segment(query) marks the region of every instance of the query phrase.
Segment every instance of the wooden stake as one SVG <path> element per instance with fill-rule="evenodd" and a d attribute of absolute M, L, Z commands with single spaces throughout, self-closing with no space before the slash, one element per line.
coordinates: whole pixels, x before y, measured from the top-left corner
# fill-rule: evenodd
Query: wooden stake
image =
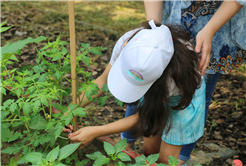
<path fill-rule="evenodd" d="M 69 1 L 69 20 L 70 38 L 70 43 L 71 61 L 71 70 L 72 88 L 72 102 L 73 104 L 77 104 L 77 100 L 76 83 L 77 78 L 76 71 L 76 48 L 75 31 L 75 26 L 74 5 L 74 1 Z M 73 131 L 77 131 L 77 116 L 74 116 L 73 121 L 75 125 L 73 129 Z"/>

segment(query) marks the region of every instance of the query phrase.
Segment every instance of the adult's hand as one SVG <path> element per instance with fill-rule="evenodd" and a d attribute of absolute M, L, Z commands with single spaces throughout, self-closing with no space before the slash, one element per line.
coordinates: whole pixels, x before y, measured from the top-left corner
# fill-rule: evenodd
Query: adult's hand
<path fill-rule="evenodd" d="M 199 66 L 201 75 L 203 76 L 205 73 L 210 61 L 210 54 L 212 46 L 212 42 L 214 34 L 213 34 L 208 30 L 204 28 L 197 34 L 196 39 L 196 44 L 195 51 L 196 53 L 200 53 L 201 51 L 201 58 Z"/>

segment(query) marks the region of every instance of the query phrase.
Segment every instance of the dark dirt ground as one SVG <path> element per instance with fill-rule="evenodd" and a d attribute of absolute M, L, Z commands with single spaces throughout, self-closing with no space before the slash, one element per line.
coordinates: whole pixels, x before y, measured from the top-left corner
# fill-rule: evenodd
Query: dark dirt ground
<path fill-rule="evenodd" d="M 231 74 L 221 76 L 213 94 L 208 117 L 208 120 L 205 127 L 205 134 L 199 141 L 192 153 L 194 155 L 199 150 L 203 150 L 208 153 L 210 149 L 206 149 L 200 144 L 204 142 L 212 142 L 222 146 L 237 150 L 239 154 L 232 157 L 231 159 L 239 159 L 246 164 L 246 83 L 246 73 L 235 69 Z M 7 26 L 14 26 L 9 30 L 1 35 L 1 46 L 11 42 L 31 37 L 35 38 L 42 35 L 43 36 L 49 37 L 49 41 L 54 41 L 61 32 L 61 40 L 69 41 L 68 21 L 64 19 L 57 19 L 55 23 L 51 26 L 47 20 L 42 22 L 36 23 L 32 22 L 32 20 L 39 11 L 34 9 L 29 9 L 22 6 L 19 10 L 9 12 L 2 5 L 1 18 L 2 22 L 8 20 Z M 104 52 L 102 57 L 95 59 L 94 64 L 86 70 L 93 72 L 93 77 L 96 78 L 102 73 L 106 65 L 109 61 L 113 47 L 120 35 L 120 33 L 115 33 L 106 29 L 101 29 L 97 27 L 84 25 L 78 25 L 76 28 L 76 37 L 77 45 L 78 47 L 80 42 L 89 43 L 93 46 L 99 46 L 108 47 L 108 49 Z M 92 104 L 87 108 L 88 115 L 86 119 L 83 119 L 86 125 L 100 125 L 112 122 L 119 119 L 123 118 L 125 113 L 125 107 L 120 107 L 116 105 L 112 97 L 103 107 L 100 107 L 96 104 Z M 20 62 L 8 67 L 20 67 L 27 64 L 35 64 L 36 47 L 41 48 L 43 44 L 37 44 L 34 48 L 34 44 L 29 44 L 22 50 L 22 54 L 18 58 Z M 142 153 L 143 138 L 139 138 L 136 144 L 136 152 Z M 226 159 L 216 159 L 208 165 L 222 165 L 226 163 Z M 118 142 L 121 139 L 119 134 L 109 136 Z"/>

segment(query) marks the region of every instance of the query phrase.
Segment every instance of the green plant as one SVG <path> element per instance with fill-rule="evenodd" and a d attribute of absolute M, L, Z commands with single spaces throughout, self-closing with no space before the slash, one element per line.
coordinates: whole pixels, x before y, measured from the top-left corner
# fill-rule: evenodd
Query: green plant
<path fill-rule="evenodd" d="M 149 166 L 157 162 L 158 158 L 159 158 L 159 154 L 153 154 L 146 157 L 143 155 L 139 156 L 135 158 L 135 164 L 128 163 L 127 165 L 122 162 L 123 161 L 131 161 L 130 157 L 126 154 L 122 152 L 126 147 L 127 145 L 126 139 L 123 139 L 115 144 L 115 146 L 112 145 L 106 142 L 104 142 L 104 149 L 107 154 L 109 157 L 109 158 L 105 156 L 100 152 L 95 152 L 92 154 L 88 154 L 86 155 L 89 159 L 94 160 L 93 166 L 101 166 L 107 164 L 105 165 L 112 166 Z M 178 159 L 172 156 L 169 156 L 169 160 L 168 161 L 170 166 L 177 166 L 178 164 Z M 159 163 L 161 164 L 157 164 L 157 166 L 168 166 L 167 164 Z M 198 164 L 194 166 L 201 166 L 201 164 Z"/>
<path fill-rule="evenodd" d="M 212 121 L 207 120 L 205 121 L 211 124 L 211 126 L 209 132 L 211 132 L 212 128 L 217 126 L 216 120 L 214 119 L 212 119 Z"/>
<path fill-rule="evenodd" d="M 6 21 L 2 23 L 1 24 L 1 28 L 0 32 L 2 33 L 2 32 L 6 31 L 12 27 L 13 26 L 7 27 L 2 27 L 8 22 Z"/>
<path fill-rule="evenodd" d="M 44 157 L 42 153 L 38 152 L 33 152 L 29 153 L 25 156 L 25 160 L 33 164 L 33 165 L 46 166 L 66 166 L 60 162 L 69 156 L 79 147 L 80 143 L 75 143 L 77 144 L 71 144 L 67 145 L 60 149 L 59 150 L 59 146 L 58 146 L 47 154 L 48 155 Z"/>
<path fill-rule="evenodd" d="M 46 156 L 49 151 L 55 148 L 57 144 L 64 146 L 69 142 L 61 137 L 62 128 L 72 122 L 72 118 L 76 115 L 81 117 L 85 117 L 86 113 L 84 108 L 80 108 L 79 106 L 83 101 L 83 99 L 79 100 L 78 105 L 74 104 L 69 104 L 69 106 L 64 106 L 62 102 L 62 98 L 68 98 L 72 88 L 63 88 L 63 80 L 71 82 L 71 80 L 63 76 L 70 71 L 71 67 L 70 60 L 70 56 L 65 47 L 68 42 L 60 41 L 60 35 L 55 42 L 50 42 L 41 49 L 37 51 L 37 65 L 32 66 L 30 65 L 10 70 L 8 69 L 8 65 L 13 63 L 12 60 L 18 60 L 15 55 L 17 52 L 20 56 L 21 50 L 27 43 L 33 42 L 37 42 L 47 39 L 44 37 L 40 37 L 36 39 L 28 39 L 1 47 L 1 64 L 2 68 L 1 75 L 5 77 L 5 79 L 1 79 L 1 90 L 2 94 L 6 95 L 8 90 L 12 95 L 16 96 L 16 99 L 9 99 L 4 102 L 1 108 L 1 138 L 2 142 L 12 142 L 21 139 L 21 143 L 14 143 L 14 147 L 8 147 L 2 150 L 2 153 L 15 154 L 21 151 L 21 153 L 25 156 L 35 152 L 42 153 L 42 156 Z M 102 55 L 100 50 L 106 49 L 101 47 L 92 47 L 88 44 L 81 44 L 82 47 L 78 53 L 77 59 L 77 72 L 83 76 L 85 82 L 78 84 L 77 91 L 77 95 L 80 96 L 83 91 L 87 99 L 95 101 L 96 99 L 91 97 L 97 93 L 99 89 L 90 76 L 92 74 L 80 68 L 79 64 L 84 63 L 88 66 L 90 65 L 90 61 L 89 54 L 97 54 Z M 28 162 L 24 156 L 17 162 L 19 164 Z M 103 105 L 106 101 L 108 97 L 98 99 L 100 104 Z M 56 114 L 52 113 L 52 109 L 53 107 L 61 111 Z M 71 162 L 71 158 L 64 161 L 67 163 Z"/>
<path fill-rule="evenodd" d="M 29 38 L 25 40 L 16 42 L 14 43 L 10 43 L 0 48 L 1 56 L 1 103 L 0 103 L 2 107 L 2 104 L 3 94 L 6 94 L 6 90 L 3 87 L 2 83 L 3 77 L 5 74 L 3 71 L 7 69 L 7 65 L 15 63 L 11 61 L 18 61 L 18 60 L 15 55 L 16 54 L 20 55 L 21 52 L 20 51 L 26 44 L 31 43 L 37 43 L 41 41 L 46 40 L 46 38 L 42 36 L 41 36 L 35 39 Z M 2 27 L 8 22 L 6 21 L 2 23 L 1 24 L 1 33 L 5 31 L 6 31 L 12 27 L 13 26 L 7 27 Z M 13 73 L 13 70 L 12 71 Z"/>
<path fill-rule="evenodd" d="M 115 146 L 112 145 L 106 142 L 104 142 L 104 149 L 105 151 L 109 157 L 108 159 L 105 155 L 104 157 L 101 152 L 96 152 L 92 154 L 87 154 L 86 156 L 90 159 L 95 161 L 93 165 L 94 166 L 100 166 L 105 164 L 113 166 L 116 164 L 118 165 L 122 165 L 123 164 L 121 161 L 126 161 L 131 161 L 130 157 L 126 154 L 122 152 L 126 147 L 127 144 L 126 139 L 123 139 L 115 144 Z M 117 160 L 117 159 L 122 160 L 120 161 L 117 161 Z"/>

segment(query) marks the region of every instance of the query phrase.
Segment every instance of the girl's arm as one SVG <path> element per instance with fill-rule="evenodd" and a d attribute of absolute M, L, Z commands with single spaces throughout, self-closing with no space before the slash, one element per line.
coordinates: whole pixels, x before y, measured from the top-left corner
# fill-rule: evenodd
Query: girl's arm
<path fill-rule="evenodd" d="M 101 89 L 106 82 L 107 84 L 107 80 L 108 74 L 112 66 L 109 62 L 106 68 L 102 74 L 96 79 L 95 79 L 94 83 L 95 83 L 99 86 L 97 87 L 101 90 L 98 93 L 98 94 L 92 96 L 92 98 L 97 97 L 97 98 L 101 96 L 104 92 Z M 84 94 L 85 93 L 81 93 L 80 96 L 81 101 L 83 97 L 83 103 L 79 106 L 84 107 L 90 103 L 92 101 L 88 101 L 88 100 Z M 71 132 L 69 131 L 73 130 L 73 126 L 71 125 L 67 125 L 67 128 L 62 128 L 63 132 Z M 77 103 L 79 103 L 79 99 L 77 99 Z"/>
<path fill-rule="evenodd" d="M 146 20 L 152 20 L 152 19 L 158 23 L 161 23 L 163 11 L 163 1 L 144 1 L 145 10 L 146 16 Z"/>
<path fill-rule="evenodd" d="M 82 128 L 79 130 L 75 132 L 68 135 L 71 141 L 76 142 L 81 142 L 81 143 L 80 147 L 83 148 L 88 145 L 96 138 L 102 136 L 118 133 L 126 131 L 131 130 L 133 126 L 137 123 L 138 119 L 138 113 L 135 114 L 130 116 L 119 120 L 112 123 L 107 124 L 102 126 L 91 126 Z"/>
<path fill-rule="evenodd" d="M 95 82 L 98 86 L 98 87 L 100 90 L 97 95 L 92 96 L 92 98 L 97 97 L 97 98 L 101 96 L 103 93 L 104 92 L 100 89 L 104 87 L 102 86 L 107 83 L 107 80 L 108 74 L 112 66 L 109 62 L 106 68 L 102 74 L 96 79 L 95 78 L 94 84 Z M 84 107 L 90 103 L 86 97 L 85 96 L 83 92 L 80 96 L 80 97 L 82 101 L 82 97 L 83 98 L 83 101 L 87 101 L 88 102 L 83 102 L 81 105 L 81 107 Z M 76 102 L 79 103 L 79 100 Z M 84 99 L 83 97 L 84 96 Z"/>
<path fill-rule="evenodd" d="M 214 15 L 200 32 L 197 34 L 196 39 L 196 46 L 195 50 L 198 54 L 201 50 L 202 54 L 200 65 L 201 75 L 204 75 L 207 67 L 210 61 L 210 54 L 212 46 L 212 43 L 213 37 L 218 30 L 228 21 L 240 10 L 243 6 L 238 3 L 239 2 L 233 1 L 224 1 Z"/>

